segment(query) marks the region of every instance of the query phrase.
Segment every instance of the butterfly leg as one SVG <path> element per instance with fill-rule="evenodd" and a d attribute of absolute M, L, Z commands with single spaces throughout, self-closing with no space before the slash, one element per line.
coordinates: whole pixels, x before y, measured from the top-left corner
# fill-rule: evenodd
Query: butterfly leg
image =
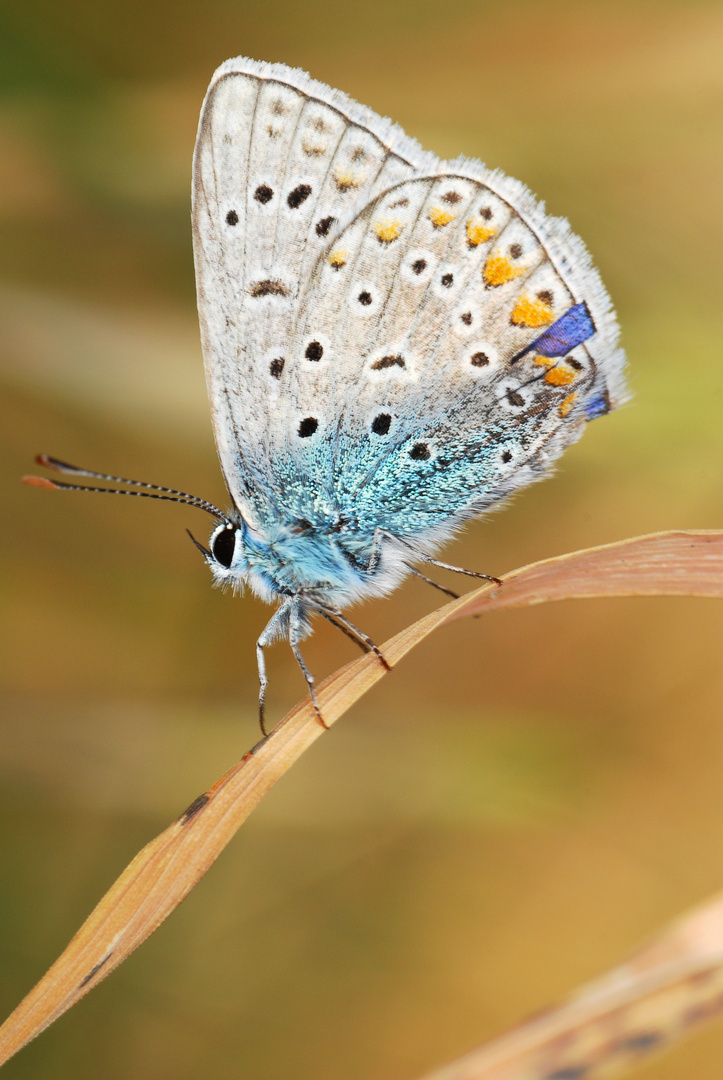
<path fill-rule="evenodd" d="M 410 572 L 431 586 L 454 599 L 458 599 L 460 595 L 446 588 L 422 573 L 410 563 L 405 563 Z"/>
<path fill-rule="evenodd" d="M 330 608 L 326 608 L 316 605 L 315 609 L 326 619 L 353 640 L 366 652 L 373 652 L 386 670 L 391 670 L 390 666 L 377 645 L 363 632 L 347 619 L 340 611 Z"/>
<path fill-rule="evenodd" d="M 308 686 L 310 696 L 318 721 L 323 728 L 327 729 L 328 725 L 324 721 L 318 702 L 315 690 L 315 680 L 308 668 L 299 648 L 299 641 L 303 624 L 299 603 L 295 602 L 291 608 L 289 628 L 289 640 L 291 648 Z"/>
<path fill-rule="evenodd" d="M 472 577 L 489 581 L 498 585 L 502 585 L 501 579 L 484 573 L 469 570 L 439 561 L 429 556 L 414 549 L 414 547 L 402 538 L 389 533 L 383 533 L 381 537 L 393 540 L 414 552 L 415 557 L 428 564 L 442 569 Z"/>
<path fill-rule="evenodd" d="M 259 724 L 264 738 L 268 735 L 265 726 L 265 699 L 268 682 L 264 652 L 265 647 L 272 643 L 277 634 L 279 626 L 289 615 L 289 603 L 287 602 L 277 609 L 259 637 L 256 644 L 256 650 L 259 681 Z"/>
<path fill-rule="evenodd" d="M 433 565 L 439 568 L 490 582 L 498 585 L 502 585 L 502 580 L 494 576 L 469 570 L 439 561 L 427 556 L 421 556 L 422 560 L 426 563 Z"/>

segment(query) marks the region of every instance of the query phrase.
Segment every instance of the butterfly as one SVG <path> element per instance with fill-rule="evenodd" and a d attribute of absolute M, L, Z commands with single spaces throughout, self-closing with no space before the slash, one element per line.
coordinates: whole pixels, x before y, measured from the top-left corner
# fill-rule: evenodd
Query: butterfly
<path fill-rule="evenodd" d="M 392 591 L 410 572 L 446 591 L 418 568 L 429 564 L 497 581 L 435 560 L 438 549 L 461 525 L 545 474 L 564 449 L 579 438 L 587 423 L 625 401 L 624 362 L 611 303 L 585 248 L 563 219 L 550 217 L 522 184 L 473 160 L 440 161 L 389 120 L 291 67 L 238 58 L 225 62 L 213 76 L 201 112 L 193 164 L 193 237 L 202 346 L 217 452 L 233 507 L 227 512 L 184 492 L 75 468 L 43 455 L 37 460 L 56 471 L 128 484 L 136 490 L 94 489 L 181 501 L 208 511 L 216 522 L 207 548 L 196 541 L 219 586 L 248 587 L 277 608 L 257 641 L 261 730 L 267 684 L 264 650 L 275 638 L 288 637 L 322 724 L 312 676 L 298 647 L 316 614 L 330 621 L 386 663 L 378 647 L 342 613 L 350 603 Z M 59 489 L 81 486 L 29 477 L 31 483 Z"/>

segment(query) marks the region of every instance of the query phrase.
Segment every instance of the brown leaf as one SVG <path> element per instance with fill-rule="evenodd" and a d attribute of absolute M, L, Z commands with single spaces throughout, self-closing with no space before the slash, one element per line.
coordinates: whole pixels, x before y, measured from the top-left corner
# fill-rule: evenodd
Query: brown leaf
<path fill-rule="evenodd" d="M 84 923 L 61 956 L 0 1028 L 0 1065 L 57 1018 L 114 969 L 158 927 L 203 876 L 244 821 L 274 783 L 323 732 L 308 701 L 298 704 L 271 733 L 135 857 Z M 506 576 L 501 586 L 487 585 L 429 614 L 388 641 L 381 649 L 391 667 L 395 665 L 416 645 L 443 623 L 489 611 L 570 598 L 651 595 L 723 596 L 723 532 L 680 532 L 655 534 L 573 553 L 527 566 Z M 326 723 L 331 725 L 386 673 L 384 668 L 372 653 L 340 669 L 319 687 L 318 696 Z M 562 1073 L 556 1080 L 572 1080 L 572 1074 Z"/>

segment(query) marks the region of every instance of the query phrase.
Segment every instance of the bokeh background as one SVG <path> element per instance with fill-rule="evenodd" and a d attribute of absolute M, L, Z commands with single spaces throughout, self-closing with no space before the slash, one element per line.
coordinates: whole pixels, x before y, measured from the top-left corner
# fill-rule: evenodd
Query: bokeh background
<path fill-rule="evenodd" d="M 254 640 L 269 609 L 211 590 L 209 574 L 183 529 L 204 535 L 207 520 L 188 507 L 47 493 L 18 484 L 37 451 L 225 500 L 209 424 L 196 320 L 189 219 L 190 162 L 198 112 L 212 70 L 236 53 L 298 65 L 396 120 L 439 155 L 472 154 L 523 179 L 587 240 L 617 305 L 630 362 L 634 404 L 592 426 L 551 480 L 530 490 L 447 549 L 450 560 L 494 573 L 574 548 L 671 527 L 714 528 L 723 525 L 723 460 L 721 330 L 723 10 L 718 2 L 402 0 L 274 0 L 5 0 L 0 15 L 0 282 L 2 693 L 0 740 L 0 1009 L 5 1015 L 45 970 L 132 855 L 256 741 Z M 651 599 L 559 604 L 451 626 L 423 645 L 305 756 L 263 804 L 191 897 L 130 961 L 5 1068 L 8 1079 L 39 1078 L 407 1080 L 476 1045 L 616 963 L 663 922 L 723 885 L 723 608 L 713 600 Z M 640 1071 L 648 1080 L 720 1080 L 723 1030 L 714 1026 Z M 353 615 L 381 641 L 442 599 L 415 582 Z M 289 650 L 277 646 L 271 654 L 271 716 L 280 717 L 304 690 Z M 356 654 L 350 643 L 322 624 L 305 651 L 319 677 Z"/>

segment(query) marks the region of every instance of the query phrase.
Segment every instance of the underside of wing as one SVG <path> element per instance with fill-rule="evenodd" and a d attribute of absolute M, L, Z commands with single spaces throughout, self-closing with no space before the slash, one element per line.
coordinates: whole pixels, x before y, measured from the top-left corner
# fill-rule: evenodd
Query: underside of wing
<path fill-rule="evenodd" d="M 302 73 L 282 65 L 264 64 L 242 58 L 226 62 L 214 75 L 202 109 L 194 159 L 193 226 L 198 299 L 206 373 L 218 451 L 230 494 L 252 521 L 264 501 L 283 500 L 283 493 L 268 489 L 269 465 L 274 449 L 267 434 L 276 427 L 279 402 L 286 393 L 286 367 L 299 313 L 301 286 L 347 222 L 380 193 L 418 171 L 435 167 L 436 161 L 393 124 Z M 320 342 L 310 350 L 313 356 L 325 347 Z"/>
<path fill-rule="evenodd" d="M 617 345 L 617 327 L 604 289 L 583 247 L 564 221 L 550 218 L 522 186 L 475 163 L 459 162 L 442 171 L 405 180 L 386 190 L 361 211 L 318 257 L 300 305 L 286 367 L 272 466 L 273 484 L 291 495 L 297 514 L 320 526 L 324 519 L 367 537 L 380 525 L 398 535 L 433 533 L 486 508 L 544 472 L 567 445 L 579 437 L 587 421 L 614 408 L 624 399 L 623 357 Z M 322 357 L 308 358 L 312 341 L 324 347 Z"/>
<path fill-rule="evenodd" d="M 299 520 L 300 527 L 357 537 L 362 549 L 380 527 L 398 535 L 435 538 L 455 523 L 485 509 L 544 472 L 589 420 L 622 403 L 625 393 L 617 326 L 604 288 L 581 241 L 516 181 L 468 160 L 445 163 L 426 153 L 391 122 L 291 68 L 239 59 L 225 63 L 215 74 L 203 106 L 194 160 L 193 219 L 198 298 L 208 387 L 219 454 L 230 493 L 249 523 Z"/>

